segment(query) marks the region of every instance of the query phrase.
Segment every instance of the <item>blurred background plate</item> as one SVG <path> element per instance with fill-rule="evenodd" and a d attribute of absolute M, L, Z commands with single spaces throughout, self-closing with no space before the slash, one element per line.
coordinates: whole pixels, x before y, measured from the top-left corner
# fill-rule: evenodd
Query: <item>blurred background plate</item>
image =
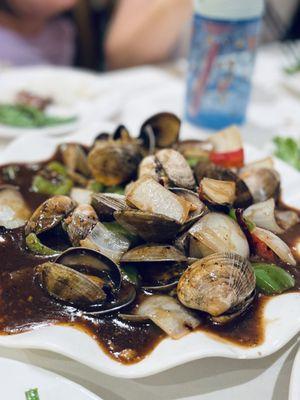
<path fill-rule="evenodd" d="M 78 119 L 74 122 L 50 127 L 28 129 L 12 127 L 0 124 L 0 137 L 10 138 L 30 133 L 35 133 L 38 135 L 62 135 L 109 118 L 115 113 L 121 102 L 121 97 L 117 86 L 113 88 L 109 81 L 100 77 L 93 73 L 81 70 L 71 68 L 53 67 L 18 67 L 0 73 L 0 103 L 13 103 L 17 93 L 23 90 L 28 91 L 43 97 L 51 97 L 54 104 L 49 106 L 49 113 L 57 116 L 70 117 L 74 116 Z"/>
<path fill-rule="evenodd" d="M 101 399 L 77 384 L 51 372 L 45 370 L 31 365 L 11 360 L 4 358 L 0 358 L 0 370 L 1 382 L 0 395 L 1 399 L 14 400 L 25 400 L 25 392 L 31 389 L 38 388 L 39 400 L 101 400 Z"/>
<path fill-rule="evenodd" d="M 295 359 L 291 375 L 290 383 L 289 396 L 289 400 L 299 400 L 300 398 L 300 345 Z"/>

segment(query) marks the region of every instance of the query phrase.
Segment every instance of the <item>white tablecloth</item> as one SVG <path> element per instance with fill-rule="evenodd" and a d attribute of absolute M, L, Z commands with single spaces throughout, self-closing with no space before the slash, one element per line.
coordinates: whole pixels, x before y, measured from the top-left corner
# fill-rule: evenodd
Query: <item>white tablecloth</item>
<path fill-rule="evenodd" d="M 288 391 L 291 368 L 296 351 L 296 337 L 278 353 L 261 360 L 232 360 L 219 358 L 199 360 L 152 377 L 136 380 L 120 380 L 96 372 L 78 363 L 56 354 L 41 351 L 8 349 L 0 348 L 0 357 L 7 357 L 31 363 L 56 372 L 84 386 L 106 400 L 119 400 L 124 399 L 137 400 L 164 399 L 233 400 L 237 399 L 250 400 L 256 399 L 271 400 L 284 400 L 288 398 Z M 280 53 L 277 46 L 260 50 L 255 71 L 252 100 L 249 110 L 248 124 L 242 129 L 246 140 L 259 147 L 270 147 L 270 140 L 273 135 L 284 134 L 300 135 L 300 103 L 298 98 L 283 86 L 282 80 Z M 122 107 L 116 111 L 112 120 L 116 123 L 123 122 L 135 132 L 145 118 L 155 112 L 165 110 L 173 111 L 181 115 L 184 95 L 184 75 L 185 63 L 181 62 L 175 65 L 160 67 L 143 67 L 114 73 L 100 79 L 109 79 L 114 87 L 118 86 L 124 99 Z M 0 149 L 4 148 L 7 143 L 3 138 L 0 142 Z"/>

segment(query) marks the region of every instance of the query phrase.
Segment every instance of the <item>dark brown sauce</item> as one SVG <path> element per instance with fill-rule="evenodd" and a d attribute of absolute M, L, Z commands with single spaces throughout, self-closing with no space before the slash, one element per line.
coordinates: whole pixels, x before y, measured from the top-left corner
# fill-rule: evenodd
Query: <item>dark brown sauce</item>
<path fill-rule="evenodd" d="M 45 325 L 61 324 L 70 326 L 81 330 L 87 333 L 98 342 L 102 349 L 113 358 L 125 364 L 131 364 L 139 361 L 149 354 L 158 343 L 167 336 L 160 329 L 150 322 L 126 322 L 113 315 L 100 318 L 91 317 L 71 307 L 60 304 L 48 296 L 38 284 L 35 277 L 33 267 L 51 258 L 40 257 L 30 254 L 26 249 L 24 241 L 24 228 L 13 230 L 0 229 L 0 334 L 7 335 L 32 330 Z M 264 339 L 264 329 L 263 310 L 268 297 L 260 295 L 256 299 L 247 312 L 240 318 L 224 326 L 214 325 L 205 318 L 198 329 L 212 335 L 220 340 L 226 340 L 243 347 L 253 347 L 262 343 Z M 33 193 L 30 189 L 32 178 L 38 169 L 42 167 L 43 163 L 33 165 L 18 164 L 18 172 L 14 180 L 9 180 L 2 176 L 5 167 L 0 168 L 0 178 L 2 182 L 18 185 L 28 204 L 33 211 L 46 197 Z M 300 223 L 281 236 L 293 249 L 295 255 L 300 263 L 300 256 L 296 246 L 296 241 L 300 239 Z M 300 268 L 285 267 L 296 277 L 296 286 L 294 290 L 300 290 Z"/>

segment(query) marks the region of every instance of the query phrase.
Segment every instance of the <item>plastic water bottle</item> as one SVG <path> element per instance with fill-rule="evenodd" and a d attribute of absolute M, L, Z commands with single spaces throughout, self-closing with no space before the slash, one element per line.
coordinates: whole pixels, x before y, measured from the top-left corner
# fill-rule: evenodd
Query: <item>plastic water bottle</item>
<path fill-rule="evenodd" d="M 246 112 L 251 90 L 251 80 L 256 51 L 259 35 L 261 19 L 264 8 L 264 0 L 194 0 L 195 9 L 187 79 L 187 90 L 185 108 L 185 116 L 187 121 L 194 125 L 212 129 L 221 129 L 232 124 L 242 124 L 245 120 Z"/>

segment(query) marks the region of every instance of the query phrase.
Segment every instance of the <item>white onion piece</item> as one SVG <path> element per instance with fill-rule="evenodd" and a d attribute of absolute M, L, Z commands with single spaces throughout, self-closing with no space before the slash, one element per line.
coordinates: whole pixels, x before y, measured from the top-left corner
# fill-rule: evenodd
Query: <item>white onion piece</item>
<path fill-rule="evenodd" d="M 269 156 L 269 157 L 262 159 L 249 163 L 240 170 L 240 174 L 241 172 L 242 174 L 247 171 L 252 171 L 250 170 L 265 168 L 270 169 L 274 169 L 274 163 L 273 158 Z"/>
<path fill-rule="evenodd" d="M 73 200 L 79 204 L 91 204 L 91 198 L 93 193 L 91 190 L 80 188 L 75 187 L 71 189 L 70 196 L 72 199 Z"/>
<path fill-rule="evenodd" d="M 3 226 L 8 229 L 12 229 L 17 228 L 24 225 L 29 218 L 31 213 L 21 194 L 18 189 L 12 186 L 8 185 L 4 186 L 0 190 L 0 226 Z"/>
<path fill-rule="evenodd" d="M 139 306 L 136 313 L 137 315 L 149 318 L 173 339 L 178 339 L 184 336 L 190 332 L 190 328 L 195 329 L 201 322 L 193 316 L 186 308 L 179 304 L 177 300 L 169 296 L 163 295 L 154 295 L 146 298 Z"/>
<path fill-rule="evenodd" d="M 225 204 L 233 204 L 236 194 L 236 183 L 231 181 L 225 181 L 208 178 L 204 177 L 200 183 L 200 189 L 202 193 L 206 199 L 212 202 L 220 205 Z"/>
<path fill-rule="evenodd" d="M 274 233 L 279 234 L 283 232 L 283 230 L 276 221 L 275 216 L 275 202 L 273 198 L 263 202 L 257 203 L 249 207 L 244 211 L 243 216 L 248 219 L 252 222 L 257 226 L 261 228 L 269 230 Z"/>
<path fill-rule="evenodd" d="M 249 258 L 249 246 L 246 238 L 239 225 L 232 219 L 226 215 L 212 212 L 204 216 L 195 224 L 189 230 L 190 235 L 195 239 L 192 244 L 194 248 L 193 249 L 195 253 L 189 255 L 192 256 L 199 257 L 199 254 L 196 255 L 196 251 L 195 246 L 198 245 L 198 249 L 203 256 L 219 252 L 232 252 L 240 255 L 245 258 Z"/>
<path fill-rule="evenodd" d="M 287 230 L 299 222 L 299 217 L 297 213 L 297 212 L 290 210 L 275 210 L 275 216 L 278 223 L 284 230 Z"/>
<path fill-rule="evenodd" d="M 126 194 L 126 200 L 129 205 L 133 206 L 142 211 L 155 213 L 156 214 L 160 214 L 170 218 L 182 224 L 187 220 L 189 212 L 190 212 L 191 204 L 162 186 L 152 178 L 147 176 L 144 176 L 132 184 Z"/>
<path fill-rule="evenodd" d="M 252 234 L 265 244 L 284 262 L 288 264 L 290 264 L 294 266 L 296 265 L 296 261 L 293 256 L 290 249 L 285 242 L 273 233 L 267 230 L 257 227 L 252 231 Z"/>
<path fill-rule="evenodd" d="M 224 153 L 238 150 L 243 148 L 243 144 L 241 134 L 239 129 L 234 125 L 233 125 L 223 130 L 218 132 L 210 137 L 209 140 L 212 143 L 214 151 L 220 153 Z"/>
<path fill-rule="evenodd" d="M 110 231 L 104 224 L 98 222 L 89 234 L 85 239 L 80 241 L 80 245 L 100 252 L 109 258 L 116 263 L 119 263 L 120 259 L 125 252 L 129 249 L 130 245 L 130 240 L 123 235 L 115 232 Z"/>

